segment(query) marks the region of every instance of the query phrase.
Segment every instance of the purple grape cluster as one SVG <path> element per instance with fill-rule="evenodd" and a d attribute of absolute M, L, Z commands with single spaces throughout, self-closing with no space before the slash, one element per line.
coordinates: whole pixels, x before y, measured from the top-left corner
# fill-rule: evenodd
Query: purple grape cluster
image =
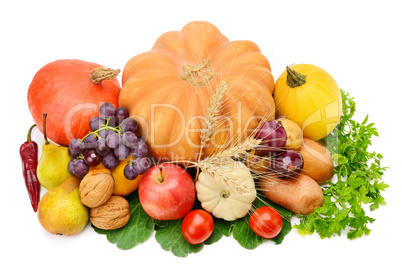
<path fill-rule="evenodd" d="M 112 169 L 116 167 L 121 159 L 123 160 L 130 156 L 130 160 L 124 169 L 124 174 L 127 179 L 133 180 L 139 175 L 143 174 L 149 169 L 150 165 L 149 161 L 146 157 L 148 153 L 148 148 L 145 142 L 141 139 L 137 137 L 135 133 L 138 128 L 138 122 L 130 117 L 127 109 L 123 107 L 115 108 L 113 104 L 106 102 L 99 107 L 99 116 L 91 118 L 89 125 L 92 132 L 88 133 L 84 138 L 80 139 L 77 138 L 72 140 L 69 145 L 69 152 L 71 159 L 68 165 L 69 172 L 74 175 L 81 178 L 85 176 L 89 171 L 89 166 L 96 166 L 102 163 L 105 168 Z"/>
<path fill-rule="evenodd" d="M 263 157 L 268 157 L 270 161 L 269 169 L 278 177 L 283 178 L 291 178 L 298 174 L 303 168 L 304 162 L 301 154 L 294 150 L 285 147 L 287 140 L 287 134 L 283 126 L 280 121 L 273 120 L 268 122 L 263 123 L 256 133 L 256 138 L 261 140 L 260 146 L 256 149 L 256 155 Z"/>

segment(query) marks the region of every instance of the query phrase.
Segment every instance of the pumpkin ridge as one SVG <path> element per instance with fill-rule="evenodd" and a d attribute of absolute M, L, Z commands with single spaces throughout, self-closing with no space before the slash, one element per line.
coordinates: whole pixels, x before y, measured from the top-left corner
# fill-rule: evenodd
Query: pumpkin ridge
<path fill-rule="evenodd" d="M 262 54 L 255 52 L 247 52 L 238 55 L 229 60 L 214 61 L 214 68 L 218 71 L 225 73 L 229 73 L 233 68 L 237 68 L 241 71 L 246 72 L 244 71 L 252 72 L 253 69 L 259 66 L 267 69 L 272 76 L 271 69 L 268 59 Z"/>
<path fill-rule="evenodd" d="M 198 64 L 206 59 L 210 59 L 216 52 L 217 48 L 219 48 L 222 43 L 228 41 L 228 38 L 220 32 L 218 28 L 212 24 L 208 22 L 202 21 L 191 22 L 185 25 L 180 32 L 180 34 L 187 52 L 188 52 L 191 57 L 190 61 L 185 63 Z"/>
<path fill-rule="evenodd" d="M 228 41 L 222 44 L 221 46 L 217 47 L 216 54 L 210 59 L 216 62 L 226 61 L 231 60 L 239 55 L 249 52 L 254 52 L 261 53 L 261 52 L 258 46 L 254 42 L 247 40 L 237 40 L 229 41 L 228 39 Z M 214 58 L 217 57 L 219 58 Z"/>
<path fill-rule="evenodd" d="M 181 67 L 185 61 L 183 58 L 179 57 L 179 59 L 178 60 L 178 55 L 174 54 L 174 52 L 169 52 L 162 49 L 160 49 L 155 47 L 150 51 L 155 51 L 168 57 L 175 63 L 180 71 L 181 71 L 182 68 Z"/>
<path fill-rule="evenodd" d="M 175 60 L 175 59 L 166 54 L 162 51 L 154 49 L 147 52 L 144 52 L 133 57 L 129 59 L 125 66 L 123 70 L 122 79 L 122 86 L 135 74 L 142 70 L 146 70 L 149 68 L 160 67 L 160 69 L 165 68 L 168 66 L 170 70 L 176 69 L 178 73 L 181 71 L 179 65 Z"/>
<path fill-rule="evenodd" d="M 164 54 L 169 57 L 180 67 L 183 63 L 191 61 L 188 58 L 189 54 L 186 48 L 180 31 L 171 31 L 163 34 L 158 37 L 150 51 L 157 51 Z"/>

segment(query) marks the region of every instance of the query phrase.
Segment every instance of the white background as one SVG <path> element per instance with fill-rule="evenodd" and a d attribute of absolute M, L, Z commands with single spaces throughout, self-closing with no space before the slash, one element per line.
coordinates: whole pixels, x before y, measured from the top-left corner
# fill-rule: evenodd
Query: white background
<path fill-rule="evenodd" d="M 400 258 L 401 250 L 401 179 L 398 170 L 400 166 L 400 117 L 402 83 L 401 52 L 401 11 L 397 1 L 330 1 L 172 1 L 12 1 L 2 2 L 0 13 L 1 39 L 0 44 L 1 92 L 1 111 L 3 126 L 1 132 L 1 152 L 0 235 L 0 267 L 109 267 L 135 267 L 141 265 L 172 265 L 176 267 L 233 266 L 258 265 L 262 267 L 355 267 L 402 267 Z M 388 204 L 371 214 L 376 220 L 369 236 L 349 242 L 345 236 L 321 240 L 317 235 L 301 237 L 294 229 L 279 246 L 267 242 L 254 250 L 245 250 L 230 236 L 186 258 L 178 258 L 162 249 L 152 236 L 147 242 L 127 251 L 123 251 L 107 241 L 105 236 L 96 234 L 89 225 L 82 233 L 72 237 L 51 236 L 41 227 L 30 205 L 23 180 L 18 150 L 20 144 L 25 141 L 28 128 L 33 122 L 27 106 L 27 89 L 36 71 L 46 64 L 57 59 L 75 58 L 99 63 L 110 68 L 123 68 L 127 60 L 136 54 L 149 50 L 159 35 L 170 30 L 179 30 L 187 23 L 194 20 L 206 20 L 214 24 L 231 40 L 248 39 L 256 42 L 271 62 L 275 78 L 291 63 L 312 63 L 328 71 L 342 88 L 354 96 L 357 103 L 357 119 L 362 120 L 367 113 L 379 129 L 380 137 L 373 140 L 373 149 L 384 155 L 383 165 L 392 168 L 384 175 L 384 181 L 391 185 L 384 194 Z M 35 137 L 41 147 L 41 136 L 36 132 Z"/>

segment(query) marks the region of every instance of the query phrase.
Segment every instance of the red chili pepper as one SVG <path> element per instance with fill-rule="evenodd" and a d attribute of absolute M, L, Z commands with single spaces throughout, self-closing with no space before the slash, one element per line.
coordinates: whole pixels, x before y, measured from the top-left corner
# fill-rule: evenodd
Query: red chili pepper
<path fill-rule="evenodd" d="M 26 187 L 29 195 L 32 206 L 36 213 L 38 208 L 40 197 L 40 184 L 37 178 L 38 153 L 38 147 L 37 143 L 31 140 L 31 135 L 32 129 L 36 126 L 35 124 L 29 129 L 27 137 L 27 141 L 21 145 L 20 150 L 20 154 L 22 162 L 23 175 L 25 180 Z"/>

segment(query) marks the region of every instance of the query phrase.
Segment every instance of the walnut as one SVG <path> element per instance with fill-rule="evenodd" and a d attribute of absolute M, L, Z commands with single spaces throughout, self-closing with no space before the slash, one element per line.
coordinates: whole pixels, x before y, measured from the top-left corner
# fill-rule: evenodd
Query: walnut
<path fill-rule="evenodd" d="M 99 207 L 93 208 L 90 211 L 90 220 L 92 224 L 98 228 L 106 230 L 118 229 L 126 225 L 130 218 L 130 211 L 129 204 L 125 198 L 118 196 L 111 196 L 109 200 Z"/>
<path fill-rule="evenodd" d="M 87 174 L 82 180 L 79 187 L 79 192 L 82 203 L 88 207 L 92 208 L 100 206 L 108 200 L 112 194 L 114 190 L 114 179 L 110 171 L 106 169 L 95 169 Z"/>

